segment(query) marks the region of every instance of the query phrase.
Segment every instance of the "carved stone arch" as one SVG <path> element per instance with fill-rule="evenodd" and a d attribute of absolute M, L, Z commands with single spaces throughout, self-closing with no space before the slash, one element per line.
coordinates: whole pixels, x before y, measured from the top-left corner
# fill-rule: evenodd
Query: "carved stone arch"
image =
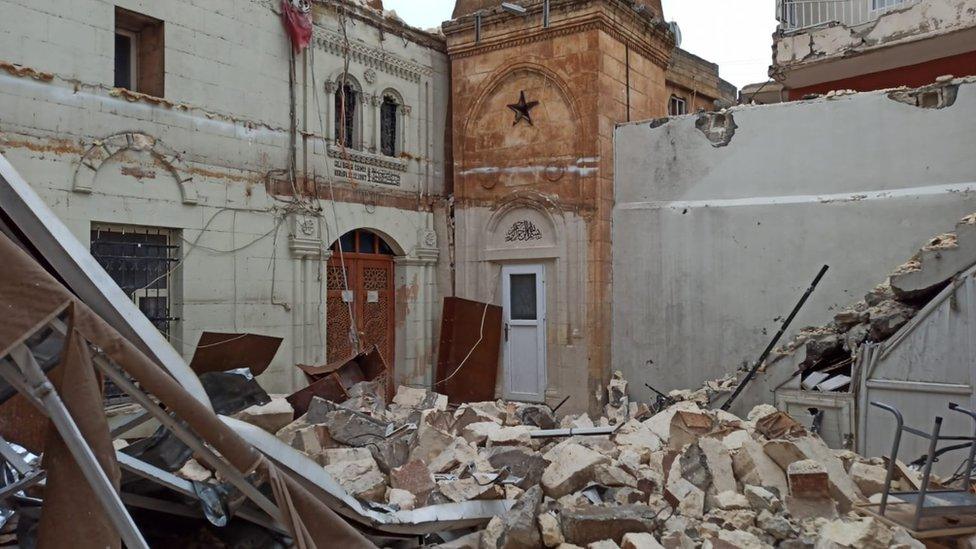
<path fill-rule="evenodd" d="M 495 94 L 502 85 L 512 76 L 521 71 L 534 73 L 543 77 L 557 89 L 564 100 L 571 109 L 573 122 L 577 126 L 582 122 L 581 111 L 578 102 L 563 78 L 547 67 L 541 64 L 528 61 L 516 61 L 502 66 L 491 74 L 486 80 L 488 83 L 469 108 L 466 114 L 463 132 L 464 136 L 469 133 L 469 125 L 473 123 L 477 115 L 483 108 L 485 102 Z M 580 136 L 578 142 L 583 143 L 583 136 Z"/>
<path fill-rule="evenodd" d="M 181 154 L 164 144 L 161 140 L 141 132 L 121 132 L 96 141 L 83 154 L 74 173 L 72 190 L 79 193 L 90 193 L 94 190 L 96 175 L 99 169 L 106 161 L 126 151 L 148 152 L 158 164 L 162 166 L 172 175 L 180 189 L 183 204 L 198 204 L 198 193 L 190 172 L 183 159 Z"/>
<path fill-rule="evenodd" d="M 506 249 L 522 249 L 526 248 L 549 250 L 552 255 L 557 255 L 561 240 L 560 226 L 551 213 L 555 205 L 543 197 L 525 193 L 521 193 L 507 198 L 492 214 L 487 223 L 484 233 L 485 242 L 482 247 L 489 253 L 502 251 Z"/>

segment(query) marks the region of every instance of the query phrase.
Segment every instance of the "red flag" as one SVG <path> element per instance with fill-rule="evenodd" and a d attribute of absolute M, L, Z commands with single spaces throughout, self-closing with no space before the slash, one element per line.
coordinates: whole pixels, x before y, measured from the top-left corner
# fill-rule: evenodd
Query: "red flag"
<path fill-rule="evenodd" d="M 310 13 L 299 8 L 294 5 L 288 0 L 281 0 L 281 7 L 283 22 L 291 40 L 295 53 L 298 53 L 307 48 L 310 42 L 312 34 L 312 25 Z"/>

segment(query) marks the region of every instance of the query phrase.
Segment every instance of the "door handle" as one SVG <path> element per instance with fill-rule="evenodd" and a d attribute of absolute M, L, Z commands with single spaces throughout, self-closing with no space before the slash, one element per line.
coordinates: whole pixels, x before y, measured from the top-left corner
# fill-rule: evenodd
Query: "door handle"
<path fill-rule="evenodd" d="M 509 342 L 509 324 L 506 322 L 504 325 L 504 332 L 505 342 Z"/>

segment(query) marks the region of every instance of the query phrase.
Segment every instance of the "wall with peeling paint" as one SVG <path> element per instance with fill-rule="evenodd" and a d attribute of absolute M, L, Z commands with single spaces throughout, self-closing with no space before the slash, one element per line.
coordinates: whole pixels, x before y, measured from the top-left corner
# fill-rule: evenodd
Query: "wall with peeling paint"
<path fill-rule="evenodd" d="M 663 390 L 698 387 L 705 380 L 721 377 L 756 359 L 823 263 L 832 268 L 783 341 L 802 327 L 830 322 L 835 309 L 859 298 L 912 255 L 932 235 L 951 230 L 959 218 L 976 210 L 976 126 L 976 81 L 959 81 L 955 101 L 942 108 L 922 108 L 915 104 L 939 106 L 939 102 L 911 101 L 903 95 L 878 92 L 834 96 L 829 99 L 729 109 L 736 128 L 727 145 L 706 138 L 695 115 L 653 123 L 621 125 L 616 131 L 615 182 L 616 199 L 613 222 L 613 365 L 626 374 L 637 399 L 653 399 L 645 381 Z"/>
<path fill-rule="evenodd" d="M 338 79 L 344 64 L 337 4 L 316 4 L 313 49 L 296 58 L 296 182 L 286 176 L 290 163 L 289 48 L 276 3 L 268 0 L 218 0 L 203 7 L 192 1 L 83 0 L 50 4 L 17 0 L 5 2 L 0 23 L 0 150 L 83 242 L 89 241 L 92 222 L 179 229 L 183 240 L 178 309 L 181 320 L 172 344 L 189 359 L 201 331 L 253 332 L 283 337 L 286 341 L 261 383 L 272 392 L 289 392 L 304 384 L 293 365 L 323 361 L 326 319 L 322 271 L 329 246 L 339 235 L 356 228 L 369 228 L 387 237 L 396 251 L 396 287 L 403 292 L 397 303 L 397 380 L 408 384 L 430 381 L 444 266 L 438 263 L 447 253 L 444 182 L 448 71 L 442 39 L 404 26 L 351 2 L 343 8 L 352 45 L 348 72 L 363 87 L 362 150 L 343 153 L 334 146 L 334 98 L 327 91 Z M 164 20 L 166 39 L 166 87 L 164 99 L 113 89 L 114 5 Z M 402 100 L 403 154 L 393 158 L 378 155 L 378 97 L 392 89 Z M 331 177 L 339 160 L 398 172 L 399 186 Z"/>

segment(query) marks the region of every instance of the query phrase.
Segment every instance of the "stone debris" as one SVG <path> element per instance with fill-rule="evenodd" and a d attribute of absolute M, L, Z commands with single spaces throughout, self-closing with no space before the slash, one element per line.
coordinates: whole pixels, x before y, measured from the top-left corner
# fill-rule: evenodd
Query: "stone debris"
<path fill-rule="evenodd" d="M 756 406 L 744 419 L 723 411 L 708 409 L 693 391 L 675 393 L 670 404 L 655 413 L 628 401 L 623 377 L 615 375 L 608 388 L 605 416 L 596 419 L 584 414 L 555 418 L 543 406 L 504 402 L 484 402 L 448 407 L 442 394 L 402 386 L 388 406 L 368 394 L 368 386 L 342 404 L 315 398 L 302 418 L 270 421 L 271 413 L 254 410 L 242 415 L 314 459 L 350 496 L 395 510 L 416 512 L 427 506 L 483 500 L 507 500 L 508 511 L 491 519 L 481 530 L 441 546 L 485 549 L 543 547 L 620 547 L 629 549 L 770 548 L 916 547 L 908 532 L 856 514 L 859 505 L 882 489 L 886 470 L 881 459 L 868 460 L 850 451 L 834 451 L 787 414 L 769 405 Z M 617 426 L 613 433 L 541 437 L 540 426 L 570 428 Z M 180 474 L 206 480 L 210 472 L 191 461 Z M 899 463 L 896 487 L 911 488 L 911 473 Z"/>
<path fill-rule="evenodd" d="M 283 395 L 271 395 L 271 401 L 267 404 L 259 406 L 258 405 L 247 408 L 242 411 L 235 414 L 235 418 L 261 428 L 271 433 L 275 433 L 293 421 L 294 410 Z"/>

